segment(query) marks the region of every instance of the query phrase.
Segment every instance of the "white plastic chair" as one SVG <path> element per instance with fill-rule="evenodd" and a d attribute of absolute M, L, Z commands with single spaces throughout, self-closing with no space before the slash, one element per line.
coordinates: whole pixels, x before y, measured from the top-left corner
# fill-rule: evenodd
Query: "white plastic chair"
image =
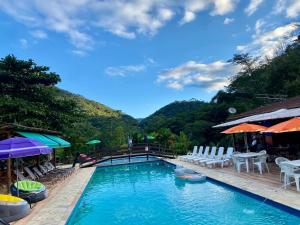
<path fill-rule="evenodd" d="M 262 155 L 258 157 L 258 160 L 253 163 L 254 168 L 256 166 L 257 166 L 260 173 L 261 175 L 265 166 L 266 169 L 267 167 L 268 174 L 269 172 L 269 167 L 268 169 L 267 159 L 268 155 L 266 154 L 264 155 Z"/>
<path fill-rule="evenodd" d="M 228 147 L 225 155 L 223 155 L 221 159 L 217 159 L 210 161 L 206 163 L 209 166 L 214 166 L 218 164 L 220 164 L 223 169 L 224 165 L 224 164 L 228 162 L 230 165 L 229 161 L 230 163 L 234 149 L 233 147 Z"/>
<path fill-rule="evenodd" d="M 203 146 L 200 146 L 199 149 L 198 153 L 194 156 L 192 156 L 186 159 L 187 162 L 192 162 L 194 158 L 195 159 L 202 157 L 204 153 L 203 152 Z"/>
<path fill-rule="evenodd" d="M 238 171 L 239 174 L 241 170 L 242 165 L 243 166 L 247 167 L 246 166 L 246 162 L 245 160 L 234 155 L 233 154 L 232 158 L 235 169 Z M 238 154 L 237 152 L 236 154 Z"/>
<path fill-rule="evenodd" d="M 202 165 L 206 163 L 204 162 L 214 159 L 216 156 L 216 151 L 217 147 L 215 146 L 213 147 L 212 148 L 210 153 L 207 157 L 207 158 L 197 160 L 198 165 L 199 164 L 203 164 Z"/>
<path fill-rule="evenodd" d="M 287 186 L 290 185 L 290 178 L 294 178 L 296 185 L 297 191 L 300 191 L 300 175 L 299 168 L 295 168 L 291 166 L 285 164 L 281 164 L 284 172 L 284 184 L 285 190 Z"/>
<path fill-rule="evenodd" d="M 208 155 L 210 148 L 209 146 L 206 146 L 204 152 L 201 156 L 193 158 L 191 161 L 191 162 L 195 163 L 199 160 L 204 159 L 208 157 Z"/>
<path fill-rule="evenodd" d="M 196 146 L 194 146 L 192 154 L 191 152 L 189 152 L 185 155 L 179 157 L 179 160 L 184 161 L 188 158 L 192 156 L 195 156 L 197 153 L 198 147 Z"/>
<path fill-rule="evenodd" d="M 280 172 L 280 181 L 282 181 L 282 173 L 284 176 L 284 171 L 281 165 L 280 165 L 282 162 L 289 161 L 289 159 L 282 157 L 277 157 L 275 160 L 276 165 L 279 166 L 281 171 Z"/>
<path fill-rule="evenodd" d="M 212 161 L 221 160 L 224 155 L 224 147 L 219 147 L 218 150 L 217 154 L 214 158 L 210 159 L 212 158 L 206 160 L 201 163 L 203 163 L 207 165 L 207 163 L 211 162 Z"/>

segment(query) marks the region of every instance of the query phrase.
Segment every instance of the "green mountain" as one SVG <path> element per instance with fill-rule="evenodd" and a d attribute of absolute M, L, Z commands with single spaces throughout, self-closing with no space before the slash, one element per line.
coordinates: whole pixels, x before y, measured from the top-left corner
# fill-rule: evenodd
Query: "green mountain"
<path fill-rule="evenodd" d="M 220 130 L 211 127 L 225 121 L 230 117 L 229 108 L 235 108 L 238 114 L 271 102 L 272 96 L 279 97 L 291 97 L 300 95 L 300 37 L 280 54 L 271 60 L 270 59 L 263 61 L 248 54 L 234 55 L 230 62 L 237 64 L 243 69 L 237 74 L 233 74 L 229 85 L 225 91 L 220 91 L 212 98 L 211 102 L 206 102 L 198 101 L 193 99 L 189 101 L 176 101 L 160 109 L 140 122 L 140 126 L 147 132 L 154 132 L 158 137 L 162 132 L 169 140 L 173 139 L 172 134 L 178 137 L 182 133 L 187 136 L 191 144 L 203 145 L 208 144 L 217 144 L 228 145 L 231 141 L 229 136 L 220 134 Z"/>
<path fill-rule="evenodd" d="M 62 132 L 66 138 L 72 142 L 72 150 L 79 151 L 84 151 L 89 147 L 84 144 L 91 139 L 100 139 L 103 145 L 111 147 L 125 145 L 128 135 L 139 130 L 137 121 L 133 118 L 117 110 L 114 110 L 104 105 L 58 88 L 54 85 L 61 81 L 59 75 L 53 72 L 50 72 L 48 67 L 38 65 L 31 60 L 20 60 L 10 55 L 0 60 L 0 123 L 16 123 L 27 126 L 45 128 Z"/>

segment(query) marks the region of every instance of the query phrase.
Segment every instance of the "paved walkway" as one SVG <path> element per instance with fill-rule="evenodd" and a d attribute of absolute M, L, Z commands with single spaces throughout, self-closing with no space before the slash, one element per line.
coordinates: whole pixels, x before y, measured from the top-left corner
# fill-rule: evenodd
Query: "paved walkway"
<path fill-rule="evenodd" d="M 81 169 L 77 169 L 75 173 L 70 177 L 58 184 L 55 188 L 50 191 L 48 198 L 36 204 L 31 213 L 31 214 L 23 219 L 12 224 L 17 225 L 63 225 L 65 224 L 75 205 L 80 196 L 88 182 L 96 167 L 91 167 L 89 168 Z"/>
<path fill-rule="evenodd" d="M 282 183 L 280 183 L 278 169 L 273 167 L 269 174 L 264 172 L 263 176 L 256 172 L 256 173 L 251 172 L 249 173 L 244 172 L 238 173 L 232 168 L 215 168 L 211 169 L 190 163 L 186 162 L 179 161 L 178 159 L 165 159 L 166 161 L 192 169 L 197 172 L 202 173 L 207 176 L 214 179 L 231 185 L 255 194 L 285 205 L 287 205 L 293 208 L 300 210 L 300 192 L 296 192 L 295 187 L 289 187 L 286 189 L 281 188 Z"/>

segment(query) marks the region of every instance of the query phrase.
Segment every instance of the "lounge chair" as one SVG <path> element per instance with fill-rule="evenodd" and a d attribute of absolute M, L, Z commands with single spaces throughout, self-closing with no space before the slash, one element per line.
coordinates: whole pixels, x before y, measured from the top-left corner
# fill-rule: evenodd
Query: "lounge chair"
<path fill-rule="evenodd" d="M 198 160 L 205 159 L 207 158 L 209 153 L 210 147 L 208 146 L 206 146 L 204 152 L 201 156 L 198 156 L 192 159 L 191 161 L 192 163 L 196 163 Z"/>
<path fill-rule="evenodd" d="M 198 147 L 196 146 L 194 146 L 192 154 L 191 152 L 189 152 L 185 155 L 181 156 L 179 156 L 179 160 L 183 161 L 187 161 L 185 160 L 196 155 L 198 150 Z"/>
<path fill-rule="evenodd" d="M 185 161 L 192 162 L 194 161 L 192 160 L 202 157 L 204 153 L 203 152 L 204 149 L 202 145 L 201 147 L 200 145 L 198 153 L 194 156 L 192 156 L 186 159 L 188 160 Z"/>
<path fill-rule="evenodd" d="M 223 169 L 225 163 L 229 163 L 231 160 L 234 149 L 233 147 L 228 147 L 226 152 L 225 156 L 224 156 L 220 159 L 213 160 L 206 163 L 206 165 L 210 167 L 215 166 L 219 164 L 220 164 Z"/>
<path fill-rule="evenodd" d="M 30 179 L 26 177 L 17 169 L 13 171 L 16 176 L 17 176 L 19 180 L 30 180 Z"/>
<path fill-rule="evenodd" d="M 29 175 L 32 180 L 37 180 L 38 178 L 30 169 L 29 167 L 24 167 L 25 172 Z"/>
<path fill-rule="evenodd" d="M 200 166 L 201 165 L 205 164 L 205 162 L 212 160 L 216 157 L 216 151 L 217 147 L 215 146 L 213 147 L 212 148 L 210 154 L 206 157 L 208 158 L 201 159 L 196 161 L 196 164 L 197 162 Z"/>
<path fill-rule="evenodd" d="M 212 161 L 221 160 L 224 156 L 224 147 L 219 147 L 217 153 L 217 155 L 212 159 L 207 159 L 207 160 L 202 162 L 202 164 L 206 164 Z"/>

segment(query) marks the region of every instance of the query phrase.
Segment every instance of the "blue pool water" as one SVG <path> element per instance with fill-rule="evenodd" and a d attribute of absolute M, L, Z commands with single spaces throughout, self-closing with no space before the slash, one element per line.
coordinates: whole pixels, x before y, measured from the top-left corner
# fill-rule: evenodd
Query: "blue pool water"
<path fill-rule="evenodd" d="M 101 167 L 97 168 L 71 215 L 67 224 L 88 225 L 94 224 L 101 225 L 184 225 L 245 224 L 258 225 L 265 224 L 284 225 L 282 224 L 296 225 L 300 225 L 300 218 L 287 212 L 266 204 L 240 192 L 235 191 L 228 187 L 221 185 L 209 180 L 201 183 L 189 183 L 175 178 L 173 166 L 161 161 L 121 165 L 109 167 Z"/>
<path fill-rule="evenodd" d="M 129 157 L 125 157 L 116 159 L 110 160 L 105 161 L 98 164 L 96 165 L 101 166 L 103 166 L 119 164 L 130 163 L 141 162 L 152 161 L 157 160 L 157 158 L 153 156 L 137 156 L 133 157 L 130 157 L 130 161 L 129 162 Z"/>

